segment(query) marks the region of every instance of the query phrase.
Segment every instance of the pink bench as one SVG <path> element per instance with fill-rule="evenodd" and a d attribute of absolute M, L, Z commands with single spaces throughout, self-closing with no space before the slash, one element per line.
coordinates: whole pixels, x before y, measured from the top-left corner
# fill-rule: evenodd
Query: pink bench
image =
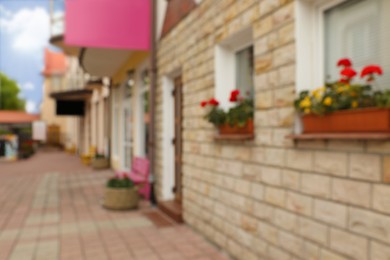
<path fill-rule="evenodd" d="M 149 180 L 149 162 L 147 159 L 139 157 L 135 157 L 132 162 L 132 168 L 130 173 L 126 172 L 127 173 L 116 174 L 119 175 L 127 175 L 135 184 L 140 186 L 139 190 L 138 190 L 141 196 L 143 196 L 146 200 L 150 200 L 151 186 Z"/>

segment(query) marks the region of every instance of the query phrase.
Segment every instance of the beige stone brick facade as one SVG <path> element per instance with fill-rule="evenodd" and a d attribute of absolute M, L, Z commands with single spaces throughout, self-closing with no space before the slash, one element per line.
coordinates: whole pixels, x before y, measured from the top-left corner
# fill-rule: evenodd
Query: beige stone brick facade
<path fill-rule="evenodd" d="M 293 132 L 295 115 L 292 103 L 295 93 L 296 77 L 295 8 L 296 0 L 204 0 L 160 41 L 158 47 L 158 79 L 156 119 L 157 133 L 156 192 L 160 200 L 164 200 L 164 153 L 163 146 L 164 124 L 164 79 L 176 71 L 180 71 L 183 79 L 183 202 L 185 222 L 237 259 L 370 259 L 375 260 L 390 258 L 390 206 L 389 165 L 390 142 L 343 140 L 292 141 L 284 137 Z M 204 111 L 199 105 L 200 101 L 213 97 L 215 89 L 214 51 L 217 44 L 241 30 L 248 27 L 252 29 L 255 58 L 255 96 L 256 100 L 255 123 L 255 140 L 242 142 L 218 142 L 213 139 L 217 130 L 203 119 Z"/>

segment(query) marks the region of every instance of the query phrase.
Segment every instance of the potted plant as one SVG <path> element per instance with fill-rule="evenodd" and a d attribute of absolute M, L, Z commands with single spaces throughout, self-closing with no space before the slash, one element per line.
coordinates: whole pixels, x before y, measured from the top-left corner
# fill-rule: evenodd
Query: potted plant
<path fill-rule="evenodd" d="M 390 91 L 374 91 L 371 85 L 374 81 L 376 75 L 383 75 L 382 67 L 375 65 L 366 66 L 360 73 L 360 77 L 367 80 L 365 84 L 354 84 L 353 79 L 357 76 L 357 72 L 352 68 L 352 63 L 348 58 L 339 60 L 338 65 L 342 67 L 340 72 L 341 78 L 338 82 L 326 83 L 324 87 L 318 88 L 312 91 L 302 91 L 299 96 L 295 101 L 295 106 L 297 111 L 302 114 L 302 120 L 305 133 L 379 133 L 390 132 Z"/>
<path fill-rule="evenodd" d="M 82 155 L 81 156 L 81 160 L 83 164 L 88 166 L 89 165 L 91 164 L 91 156 L 88 154 L 84 154 Z"/>
<path fill-rule="evenodd" d="M 234 106 L 227 111 L 226 111 L 219 107 L 219 101 L 214 98 L 201 102 L 201 107 L 208 109 L 208 110 L 205 116 L 206 120 L 211 123 L 219 129 L 219 135 L 223 136 L 230 135 L 253 135 L 254 129 L 253 119 L 254 115 L 254 108 L 253 99 L 249 97 L 249 92 L 246 98 L 242 97 L 239 90 L 233 90 L 230 95 L 230 102 L 234 103 Z"/>
<path fill-rule="evenodd" d="M 105 191 L 103 206 L 109 209 L 120 210 L 133 209 L 138 207 L 139 198 L 138 187 L 134 185 L 133 181 L 126 176 L 122 177 L 114 177 L 108 180 Z"/>
<path fill-rule="evenodd" d="M 21 142 L 19 149 L 19 154 L 20 158 L 24 159 L 28 159 L 29 158 L 33 155 L 34 155 L 35 151 L 34 146 L 34 141 L 32 140 L 25 140 Z"/>
<path fill-rule="evenodd" d="M 94 158 L 92 160 L 91 165 L 93 169 L 98 170 L 103 169 L 107 169 L 109 166 L 109 161 L 105 156 L 104 154 L 100 153 L 96 153 Z"/>
<path fill-rule="evenodd" d="M 70 153 L 71 154 L 76 154 L 76 147 L 73 143 L 71 146 L 66 148 L 66 152 Z"/>

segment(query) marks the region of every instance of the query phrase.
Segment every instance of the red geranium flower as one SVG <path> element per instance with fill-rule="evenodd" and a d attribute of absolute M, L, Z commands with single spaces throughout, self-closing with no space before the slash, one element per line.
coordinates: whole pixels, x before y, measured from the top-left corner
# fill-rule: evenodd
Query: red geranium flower
<path fill-rule="evenodd" d="M 349 79 L 351 79 L 357 75 L 357 72 L 353 69 L 349 67 L 344 68 L 340 73 L 343 76 Z"/>
<path fill-rule="evenodd" d="M 347 58 L 342 58 L 344 59 L 340 59 L 337 64 L 338 67 L 342 66 L 346 68 L 349 67 L 353 66 L 352 65 L 352 64 L 351 60 Z"/>
<path fill-rule="evenodd" d="M 238 98 L 238 96 L 240 93 L 240 91 L 238 90 L 233 90 L 231 93 L 229 101 L 232 102 L 237 102 Z"/>
<path fill-rule="evenodd" d="M 203 101 L 200 103 L 201 107 L 205 107 L 208 103 L 208 101 Z"/>
<path fill-rule="evenodd" d="M 370 75 L 370 78 L 368 79 L 372 79 L 373 74 L 383 75 L 383 71 L 381 67 L 377 65 L 369 65 L 364 68 L 361 73 L 361 78 L 363 78 L 368 75 Z"/>
<path fill-rule="evenodd" d="M 229 100 L 231 102 L 237 102 L 238 98 L 237 100 L 237 96 L 231 96 Z"/>
<path fill-rule="evenodd" d="M 215 98 L 211 98 L 213 99 L 210 99 L 208 103 L 211 105 L 216 106 L 220 105 L 219 104 L 219 100 L 218 102 Z"/>

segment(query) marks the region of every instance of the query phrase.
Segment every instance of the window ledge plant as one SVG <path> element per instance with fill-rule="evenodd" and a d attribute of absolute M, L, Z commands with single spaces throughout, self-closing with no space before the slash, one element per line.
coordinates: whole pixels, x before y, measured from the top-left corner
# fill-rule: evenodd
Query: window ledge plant
<path fill-rule="evenodd" d="M 138 188 L 131 179 L 126 176 L 117 176 L 112 178 L 107 181 L 103 205 L 105 208 L 117 210 L 121 210 L 132 209 L 137 208 L 139 200 Z"/>
<path fill-rule="evenodd" d="M 221 136 L 253 135 L 254 129 L 253 119 L 254 115 L 254 108 L 253 99 L 249 97 L 249 92 L 246 98 L 242 97 L 239 90 L 233 90 L 230 95 L 229 101 L 235 104 L 227 112 L 219 106 L 219 101 L 214 98 L 200 102 L 202 107 L 208 110 L 204 118 L 218 128 L 220 137 Z"/>
<path fill-rule="evenodd" d="M 352 67 L 352 62 L 346 58 L 340 60 L 337 65 L 341 68 L 340 74 L 341 78 L 337 82 L 326 83 L 324 87 L 318 88 L 312 91 L 302 91 L 299 96 L 295 101 L 295 106 L 297 111 L 302 114 L 304 133 L 377 133 L 390 132 L 390 90 L 383 91 L 375 90 L 372 87 L 376 75 L 383 75 L 382 67 L 375 65 L 366 66 L 360 74 L 361 79 L 366 79 L 366 84 L 356 84 L 352 81 L 358 74 Z"/>

